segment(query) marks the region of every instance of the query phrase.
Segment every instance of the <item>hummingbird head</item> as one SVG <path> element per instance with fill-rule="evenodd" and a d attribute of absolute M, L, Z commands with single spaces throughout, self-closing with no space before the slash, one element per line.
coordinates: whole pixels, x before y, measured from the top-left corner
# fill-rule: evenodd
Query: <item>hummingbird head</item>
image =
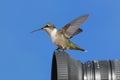
<path fill-rule="evenodd" d="M 53 23 L 48 23 L 43 26 L 43 27 L 36 30 L 31 31 L 34 32 L 41 30 L 45 30 L 46 31 L 50 34 L 55 28 L 56 30 L 56 28 Z"/>
<path fill-rule="evenodd" d="M 52 30 L 56 28 L 53 23 L 48 23 L 44 25 L 41 29 L 48 31 L 48 30 Z"/>
<path fill-rule="evenodd" d="M 53 23 L 47 23 L 46 25 L 41 28 L 42 29 L 46 31 L 50 36 L 51 34 L 55 29 L 56 31 L 56 28 Z"/>

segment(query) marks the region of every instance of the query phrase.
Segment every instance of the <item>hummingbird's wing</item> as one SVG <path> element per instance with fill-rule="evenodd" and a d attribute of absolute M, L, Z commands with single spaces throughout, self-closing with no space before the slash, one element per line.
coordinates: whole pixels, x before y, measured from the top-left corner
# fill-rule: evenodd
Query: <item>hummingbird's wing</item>
<path fill-rule="evenodd" d="M 82 16 L 81 16 L 73 20 L 67 24 L 63 27 L 62 28 L 61 30 L 64 35 L 66 38 L 70 38 L 79 33 L 82 32 L 82 29 L 80 29 L 80 25 L 87 19 L 89 15 L 87 14 Z"/>

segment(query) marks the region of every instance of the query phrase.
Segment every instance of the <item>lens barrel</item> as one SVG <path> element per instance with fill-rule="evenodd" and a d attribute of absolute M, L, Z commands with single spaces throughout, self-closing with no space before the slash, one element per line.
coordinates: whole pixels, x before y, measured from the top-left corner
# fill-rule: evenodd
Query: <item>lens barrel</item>
<path fill-rule="evenodd" d="M 117 60 L 98 60 L 88 61 L 84 63 L 83 63 L 79 60 L 77 60 L 68 55 L 67 53 L 63 52 L 55 52 L 53 55 L 52 65 L 51 76 L 51 80 L 120 80 L 120 60 L 116 59 Z"/>

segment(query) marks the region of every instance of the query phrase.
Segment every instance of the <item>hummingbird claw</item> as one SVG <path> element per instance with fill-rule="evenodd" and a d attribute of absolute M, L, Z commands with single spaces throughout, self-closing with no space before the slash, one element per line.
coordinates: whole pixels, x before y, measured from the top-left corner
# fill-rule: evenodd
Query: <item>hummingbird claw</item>
<path fill-rule="evenodd" d="M 64 52 L 64 49 L 57 48 L 56 50 L 55 48 L 55 51 L 60 52 Z"/>
<path fill-rule="evenodd" d="M 55 49 L 54 53 L 55 52 L 59 52 L 59 48 Z"/>

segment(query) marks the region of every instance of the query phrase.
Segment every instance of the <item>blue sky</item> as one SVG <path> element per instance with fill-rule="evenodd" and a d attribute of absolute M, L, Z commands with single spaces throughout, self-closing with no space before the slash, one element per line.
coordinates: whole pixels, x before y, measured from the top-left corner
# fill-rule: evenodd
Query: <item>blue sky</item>
<path fill-rule="evenodd" d="M 119 6 L 120 0 L 1 0 L 0 3 L 0 80 L 50 80 L 51 72 L 51 65 L 53 52 L 56 47 L 51 41 L 49 36 L 48 35 L 45 31 L 40 31 L 33 34 L 29 33 L 33 30 L 41 27 L 47 22 L 53 22 L 59 29 L 67 23 L 77 17 L 84 14 L 90 14 L 90 15 L 87 21 L 85 21 L 81 27 L 84 31 L 80 34 L 71 39 L 73 41 L 77 44 L 84 48 L 88 50 L 88 52 L 86 53 L 78 51 L 70 50 L 65 51 L 68 52 L 71 56 L 84 62 L 88 60 L 98 60 L 105 59 L 103 60 L 114 59 L 119 59 L 120 57 L 120 4 Z"/>

